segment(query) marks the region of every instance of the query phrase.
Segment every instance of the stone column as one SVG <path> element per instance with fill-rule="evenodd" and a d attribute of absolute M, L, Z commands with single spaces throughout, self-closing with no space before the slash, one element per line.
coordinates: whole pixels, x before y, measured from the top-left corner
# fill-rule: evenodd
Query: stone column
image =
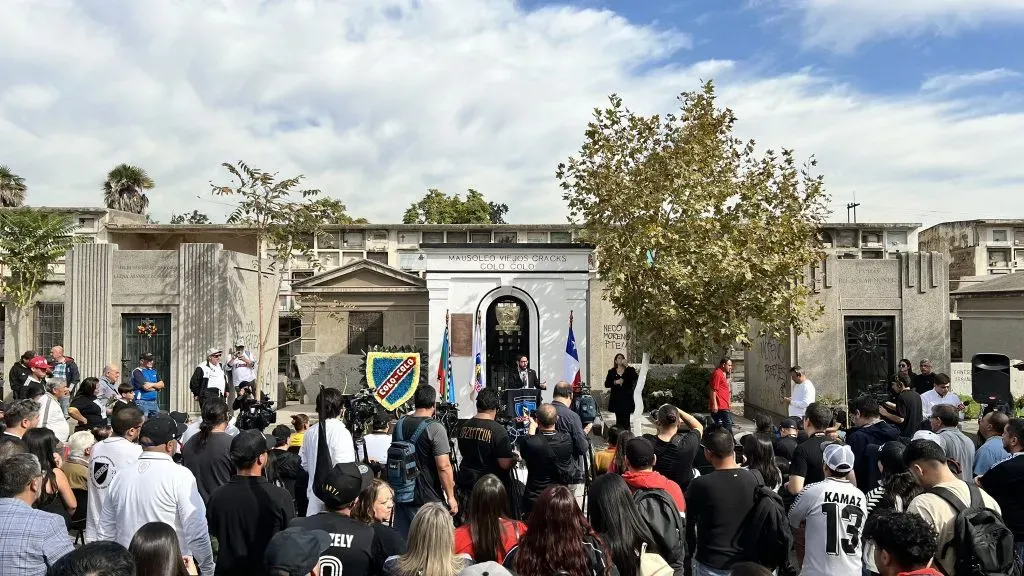
<path fill-rule="evenodd" d="M 220 262 L 222 246 L 218 244 L 182 244 L 179 251 L 181 277 L 179 313 L 173 320 L 179 336 L 178 341 L 179 345 L 175 355 L 176 362 L 174 386 L 174 392 L 170 400 L 171 409 L 195 411 L 199 410 L 187 385 L 196 366 L 205 359 L 206 350 L 211 346 L 224 346 L 223 323 L 224 312 L 221 289 L 226 280 L 223 267 Z"/>
<path fill-rule="evenodd" d="M 65 326 L 64 345 L 66 353 L 74 357 L 79 367 L 82 377 L 100 376 L 105 365 L 112 362 L 119 364 L 112 358 L 111 309 L 113 265 L 116 248 L 114 244 L 77 244 L 68 252 L 65 276 Z"/>

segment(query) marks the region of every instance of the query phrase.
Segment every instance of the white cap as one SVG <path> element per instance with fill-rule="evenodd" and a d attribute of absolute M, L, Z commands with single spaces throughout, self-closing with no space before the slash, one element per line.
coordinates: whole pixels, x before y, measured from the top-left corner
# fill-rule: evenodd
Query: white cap
<path fill-rule="evenodd" d="M 928 440 L 932 441 L 942 446 L 939 435 L 933 431 L 927 430 L 918 430 L 913 434 L 912 440 L 917 440 L 921 439 Z"/>
<path fill-rule="evenodd" d="M 208 349 L 207 353 L 207 357 L 210 357 L 216 354 L 223 353 L 221 352 L 223 351 L 218 348 L 212 347 Z"/>
<path fill-rule="evenodd" d="M 244 339 L 240 338 L 238 338 L 234 341 L 234 345 L 236 348 L 240 347 L 244 347 L 245 345 Z"/>
<path fill-rule="evenodd" d="M 851 472 L 854 466 L 854 454 L 852 450 L 849 446 L 840 444 L 827 444 L 823 451 L 823 458 L 824 462 L 828 468 L 838 473 L 843 474 Z"/>

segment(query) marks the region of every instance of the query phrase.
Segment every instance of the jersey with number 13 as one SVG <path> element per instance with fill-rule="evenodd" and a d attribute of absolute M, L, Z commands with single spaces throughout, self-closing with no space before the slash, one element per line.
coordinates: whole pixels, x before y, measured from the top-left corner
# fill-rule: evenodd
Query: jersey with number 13
<path fill-rule="evenodd" d="M 827 478 L 823 481 L 808 485 L 798 496 L 789 512 L 789 520 L 794 529 L 805 522 L 805 552 L 801 576 L 860 576 L 862 572 L 862 549 L 861 538 L 867 515 L 866 498 L 863 492 L 846 479 Z"/>

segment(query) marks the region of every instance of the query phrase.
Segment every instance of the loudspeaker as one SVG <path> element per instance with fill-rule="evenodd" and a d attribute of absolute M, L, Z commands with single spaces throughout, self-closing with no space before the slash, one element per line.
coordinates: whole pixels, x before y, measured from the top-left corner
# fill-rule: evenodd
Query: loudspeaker
<path fill-rule="evenodd" d="M 983 405 L 990 404 L 1012 404 L 1013 400 L 1010 391 L 1010 359 L 1007 355 L 992 353 L 979 353 L 972 356 L 972 398 L 977 402 Z"/>

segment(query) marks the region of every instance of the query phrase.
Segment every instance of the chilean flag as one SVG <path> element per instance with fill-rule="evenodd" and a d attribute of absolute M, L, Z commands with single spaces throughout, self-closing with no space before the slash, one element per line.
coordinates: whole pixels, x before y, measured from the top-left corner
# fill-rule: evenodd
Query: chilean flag
<path fill-rule="evenodd" d="M 565 381 L 573 385 L 574 390 L 578 389 L 581 382 L 581 376 L 579 359 L 572 325 L 573 323 L 573 314 L 570 310 L 568 339 L 567 340 L 565 362 Z"/>

